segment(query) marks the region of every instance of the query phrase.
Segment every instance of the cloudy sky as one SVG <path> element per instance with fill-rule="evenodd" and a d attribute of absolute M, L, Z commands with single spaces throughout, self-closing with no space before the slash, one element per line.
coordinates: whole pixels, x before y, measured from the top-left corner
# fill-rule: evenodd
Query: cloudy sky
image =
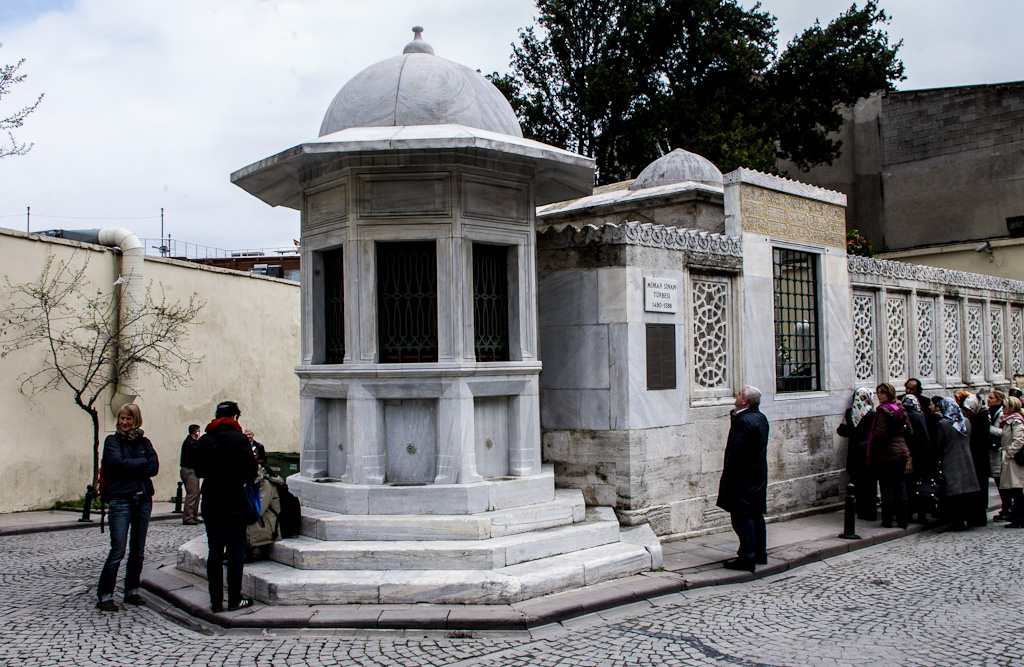
<path fill-rule="evenodd" d="M 344 83 L 366 66 L 398 54 L 411 38 L 410 26 L 419 24 L 438 55 L 486 72 L 507 70 L 510 50 L 519 28 L 531 24 L 535 9 L 532 0 L 375 0 L 0 0 L 0 65 L 26 59 L 21 71 L 28 78 L 0 101 L 0 118 L 45 93 L 45 100 L 14 137 L 35 144 L 28 156 L 0 159 L 0 226 L 26 230 L 26 207 L 31 207 L 31 231 L 125 226 L 143 237 L 160 238 L 160 208 L 165 210 L 165 231 L 176 239 L 226 249 L 285 247 L 298 237 L 298 212 L 271 208 L 229 183 L 230 172 L 316 136 L 328 104 Z M 1024 3 L 1020 0 L 880 0 L 892 19 L 888 31 L 894 42 L 902 38 L 907 77 L 900 90 L 1023 80 L 1018 31 L 1024 23 Z M 823 25 L 850 6 L 851 0 L 763 0 L 762 6 L 777 17 L 781 44 L 820 18 Z"/>

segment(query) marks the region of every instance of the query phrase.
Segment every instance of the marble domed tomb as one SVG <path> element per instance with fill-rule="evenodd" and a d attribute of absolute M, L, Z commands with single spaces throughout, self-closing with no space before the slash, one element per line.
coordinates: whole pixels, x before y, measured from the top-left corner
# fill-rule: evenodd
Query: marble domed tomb
<path fill-rule="evenodd" d="M 611 508 L 586 507 L 581 490 L 555 488 L 553 469 L 541 462 L 536 311 L 535 206 L 591 194 L 593 161 L 523 137 L 513 110 L 497 89 L 477 72 L 439 57 L 414 28 L 415 37 L 401 55 L 367 67 L 340 90 L 325 115 L 319 137 L 247 166 L 232 175 L 232 182 L 267 203 L 301 212 L 302 293 L 300 382 L 301 470 L 287 481 L 303 504 L 303 535 L 274 544 L 267 560 L 245 566 L 244 593 L 270 604 L 353 603 L 510 603 L 661 567 L 661 547 L 648 525 L 621 529 Z M 205 577 L 206 541 L 200 537 L 179 548 L 177 569 Z"/>

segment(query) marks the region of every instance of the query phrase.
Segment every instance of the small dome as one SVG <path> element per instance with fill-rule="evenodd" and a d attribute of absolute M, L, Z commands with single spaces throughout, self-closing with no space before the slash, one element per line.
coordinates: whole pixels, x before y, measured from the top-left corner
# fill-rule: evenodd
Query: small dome
<path fill-rule="evenodd" d="M 455 124 L 521 137 L 522 133 L 514 111 L 498 89 L 479 73 L 462 65 L 433 55 L 433 48 L 421 38 L 422 27 L 414 27 L 415 39 L 406 46 L 402 55 L 371 65 L 351 79 L 338 93 L 327 110 L 320 131 L 322 136 L 352 127 L 376 127 Z"/>
<path fill-rule="evenodd" d="M 632 191 L 659 186 L 690 181 L 724 187 L 723 175 L 714 164 L 699 155 L 680 149 L 676 149 L 654 161 L 643 170 L 629 189 Z"/>

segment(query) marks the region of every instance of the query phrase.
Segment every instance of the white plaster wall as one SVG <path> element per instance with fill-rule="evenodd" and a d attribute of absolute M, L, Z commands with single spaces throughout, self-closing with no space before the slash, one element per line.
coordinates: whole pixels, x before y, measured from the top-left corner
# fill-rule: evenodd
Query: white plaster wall
<path fill-rule="evenodd" d="M 207 424 L 217 402 L 227 399 L 240 403 L 243 427 L 252 428 L 268 450 L 297 452 L 299 431 L 298 380 L 293 370 L 299 359 L 299 286 L 286 281 L 147 256 L 144 267 L 146 282 L 153 281 L 154 295 L 162 288 L 170 301 L 183 300 L 195 292 L 207 302 L 198 319 L 203 323 L 193 328 L 191 351 L 206 358 L 194 371 L 191 385 L 174 391 L 165 390 L 157 377 L 141 372 L 138 403 L 143 410 L 145 434 L 154 442 L 162 467 L 155 481 L 157 500 L 172 498 L 178 481 L 179 448 L 190 423 Z M 68 389 L 30 396 L 20 393 L 19 375 L 40 367 L 43 351 L 36 349 L 13 353 L 0 361 L 0 403 L 5 420 L 0 442 L 0 513 L 49 507 L 57 500 L 81 497 L 91 480 L 91 422 L 87 414 L 76 406 Z M 120 255 L 110 249 L 0 229 L 0 264 L 12 284 L 36 280 L 49 253 L 66 260 L 77 251 L 79 257 L 89 256 L 88 278 L 96 288 L 108 289 L 119 273 Z M 102 398 L 101 439 L 114 430 L 114 419 L 107 407 L 109 395 Z M 5 311 L 9 296 L 0 288 L 0 312 Z"/>

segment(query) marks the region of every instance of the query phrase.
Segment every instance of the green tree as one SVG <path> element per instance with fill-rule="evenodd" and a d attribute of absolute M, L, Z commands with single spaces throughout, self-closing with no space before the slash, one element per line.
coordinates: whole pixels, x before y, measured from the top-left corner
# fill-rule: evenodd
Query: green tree
<path fill-rule="evenodd" d="M 0 144 L 0 158 L 25 154 L 31 149 L 32 144 L 18 143 L 10 130 L 18 128 L 22 126 L 26 117 L 37 109 L 44 95 L 40 94 L 33 104 L 22 108 L 8 116 L 0 118 L 0 131 L 6 132 L 10 140 L 10 146 Z M 16 64 L 0 66 L 0 100 L 10 94 L 11 87 L 23 81 L 27 75 L 19 75 L 18 71 L 25 60 L 21 59 Z"/>
<path fill-rule="evenodd" d="M 774 173 L 778 158 L 788 158 L 804 170 L 815 164 L 830 164 L 840 153 L 842 143 L 830 135 L 842 125 L 841 107 L 903 79 L 903 66 L 896 56 L 901 43 L 891 44 L 882 28 L 889 18 L 873 1 L 850 9 L 823 28 L 818 22 L 778 52 L 774 17 L 755 6 L 747 11 L 734 0 L 538 0 L 537 25 L 521 29 L 511 59 L 512 73 L 489 77 L 511 101 L 526 136 L 596 158 L 599 184 L 633 177 L 655 158 L 679 146 L 704 156 L 726 172 L 740 165 Z"/>

